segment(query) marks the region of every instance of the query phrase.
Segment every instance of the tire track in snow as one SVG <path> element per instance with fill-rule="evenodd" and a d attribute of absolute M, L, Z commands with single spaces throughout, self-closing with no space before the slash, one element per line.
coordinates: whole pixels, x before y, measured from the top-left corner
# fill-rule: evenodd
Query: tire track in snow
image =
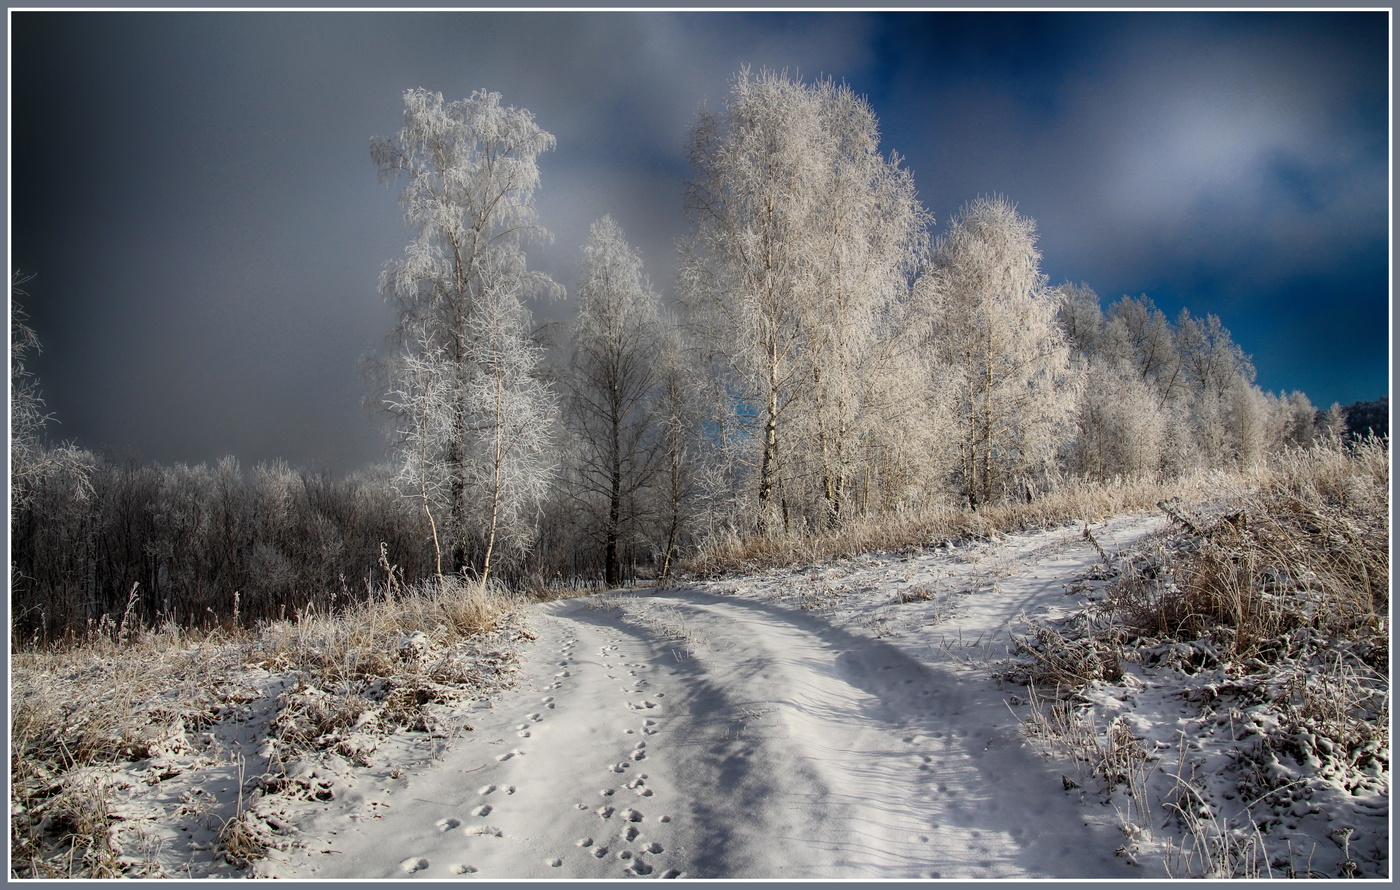
<path fill-rule="evenodd" d="M 743 760 L 747 772 L 706 786 L 732 798 L 691 804 L 708 826 L 744 818 L 748 825 L 766 825 L 767 833 L 730 833 L 726 876 L 747 877 L 735 864 L 762 863 L 758 873 L 770 877 L 896 878 L 1053 876 L 1122 877 L 1118 863 L 1097 872 L 1081 855 L 1086 842 L 1099 846 L 1113 839 L 1092 836 L 1070 803 L 1007 829 L 1008 817 L 1026 801 L 1027 783 L 1044 783 L 1045 767 L 1035 755 L 1024 749 L 994 683 L 969 681 L 956 672 L 918 661 L 892 645 L 839 628 L 812 614 L 753 599 L 684 591 L 664 597 L 688 616 L 692 629 L 708 641 L 691 668 L 708 686 L 745 693 L 728 706 L 772 708 L 739 750 L 712 749 L 709 756 Z M 694 709 L 698 715 L 714 713 L 715 702 L 705 700 Z M 735 855 L 745 845 L 761 847 Z"/>
<path fill-rule="evenodd" d="M 930 634 L 879 640 L 854 615 L 822 615 L 774 601 L 771 577 L 754 592 L 722 594 L 702 589 L 630 592 L 550 603 L 537 607 L 537 641 L 523 657 L 520 685 L 469 716 L 476 729 L 426 769 L 386 785 L 372 816 L 338 828 L 334 856 L 307 856 L 277 869 L 284 877 L 543 878 L 1081 878 L 1134 876 L 1111 852 L 1121 840 L 1101 825 L 1089 826 L 1074 802 L 1055 791 L 1058 776 L 1023 744 L 994 680 L 932 644 Z M 984 555 L 960 562 L 938 552 L 852 570 L 847 579 L 857 611 L 891 601 L 894 572 L 933 573 L 955 596 L 956 629 L 1002 636 L 1021 608 L 1044 603 L 1084 567 L 1079 537 L 1062 531 L 1012 540 L 989 587 Z"/>

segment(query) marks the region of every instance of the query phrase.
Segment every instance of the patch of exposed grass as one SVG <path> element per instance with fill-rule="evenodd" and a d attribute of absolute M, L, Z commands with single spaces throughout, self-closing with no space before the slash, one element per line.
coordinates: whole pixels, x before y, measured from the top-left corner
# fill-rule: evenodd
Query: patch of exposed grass
<path fill-rule="evenodd" d="M 330 750 L 354 760 L 363 753 L 364 739 L 403 728 L 426 729 L 430 721 L 427 706 L 474 694 L 502 682 L 512 656 L 508 638 L 495 639 L 519 604 L 507 594 L 458 581 L 435 581 L 410 588 L 391 583 L 366 600 L 336 614 L 308 609 L 291 620 L 275 621 L 251 631 L 190 633 L 175 627 L 104 626 L 67 645 L 11 653 L 11 856 L 13 877 L 115 877 L 141 874 L 140 863 L 116 850 L 109 830 L 110 796 L 99 779 L 102 767 L 191 752 L 195 736 L 260 696 L 248 679 L 249 670 L 290 677 L 269 727 L 276 744 L 276 768 L 311 750 Z M 267 847 L 241 806 L 219 833 L 221 851 L 231 864 L 246 865 Z M 282 777 L 270 774 L 261 784 L 265 793 L 275 792 Z M 352 727 L 361 740 L 347 738 Z M 294 780 L 280 783 L 294 791 Z"/>
<path fill-rule="evenodd" d="M 1199 709 L 1200 732 L 1227 733 L 1233 786 L 1227 797 L 1252 802 L 1230 818 L 1192 781 L 1180 778 L 1162 807 L 1187 831 L 1188 843 L 1177 850 L 1176 867 L 1195 876 L 1260 876 L 1271 869 L 1264 845 L 1273 812 L 1292 813 L 1325 797 L 1389 797 L 1389 448 L 1384 440 L 1367 440 L 1347 450 L 1321 449 L 1286 454 L 1209 501 L 1164 500 L 1160 505 L 1172 524 L 1134 557 L 1114 561 L 1103 598 L 1065 619 L 1031 623 L 999 670 L 1000 677 L 1030 686 L 1041 701 L 1024 724 L 1028 736 L 1053 740 L 1060 750 L 1077 758 L 1093 747 L 1084 743 L 1072 714 L 1091 705 L 1082 693 L 1091 686 L 1117 683 L 1125 664 L 1137 664 L 1157 680 L 1181 685 L 1176 694 Z M 1334 876 L 1354 878 L 1362 867 L 1349 853 Z M 1290 853 L 1280 871 L 1315 874 L 1312 863 L 1295 867 Z"/>
<path fill-rule="evenodd" d="M 872 552 L 893 552 L 926 548 L 950 541 L 982 540 L 1001 534 L 1098 520 L 1128 512 L 1151 510 L 1165 498 L 1197 495 L 1208 490 L 1216 484 L 1215 476 L 1203 476 L 1163 483 L 1139 477 L 1111 482 L 1073 482 L 1030 501 L 987 505 L 974 511 L 943 506 L 855 520 L 835 530 L 813 534 L 800 533 L 742 537 L 735 536 L 710 542 L 685 561 L 680 570 L 687 576 L 711 578 L 778 567 L 849 558 Z"/>

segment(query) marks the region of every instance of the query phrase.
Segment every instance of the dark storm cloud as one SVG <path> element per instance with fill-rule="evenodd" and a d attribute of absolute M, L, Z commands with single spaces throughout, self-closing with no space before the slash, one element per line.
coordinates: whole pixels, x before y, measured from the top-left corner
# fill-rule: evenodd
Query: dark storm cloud
<path fill-rule="evenodd" d="M 1162 13 L 931 17 L 925 30 L 902 31 L 891 41 L 913 68 L 899 72 L 888 85 L 890 107 L 921 107 L 920 120 L 899 123 L 898 136 L 930 149 L 908 149 L 926 200 L 942 218 L 975 193 L 1005 192 L 1039 222 L 1047 269 L 1055 279 L 1084 280 L 1108 301 L 1145 292 L 1166 308 L 1218 313 L 1255 358 L 1262 385 L 1271 390 L 1304 389 L 1321 402 L 1373 397 L 1385 391 L 1385 323 L 1387 308 L 1387 19 L 1380 14 L 1201 14 Z M 1338 305 L 1334 323 L 1311 326 L 1305 351 L 1272 348 L 1302 339 L 1283 334 L 1344 290 L 1364 311 Z M 1350 364 L 1345 372 L 1316 370 L 1338 360 Z M 1341 276 L 1351 284 L 1345 289 L 1324 286 Z M 1359 330 L 1350 323 L 1359 315 L 1372 319 Z M 1368 344 L 1363 356 L 1352 348 L 1359 337 Z"/>
<path fill-rule="evenodd" d="M 35 275 L 27 307 L 47 350 L 37 367 L 60 436 L 160 460 L 208 460 L 225 453 L 347 470 L 379 456 L 385 442 L 360 405 L 365 387 L 355 368 L 392 322 L 376 291 L 379 271 L 407 242 L 394 184 L 377 185 L 368 139 L 397 132 L 405 88 L 428 87 L 456 100 L 484 87 L 531 111 L 559 143 L 541 162 L 540 220 L 556 238 L 532 251 L 535 263 L 572 289 L 587 225 L 605 213 L 619 220 L 660 290 L 671 289 L 675 239 L 684 233 L 685 134 L 701 104 L 722 105 L 730 77 L 745 64 L 843 80 L 872 99 L 889 149 L 905 154 L 925 202 L 942 224 L 961 203 L 985 192 L 1004 192 L 1039 222 L 1046 268 L 1054 280 L 1086 281 L 1108 301 L 1145 291 L 1166 308 L 1219 313 L 1259 366 L 1266 389 L 1304 389 L 1317 401 L 1371 399 L 1386 389 L 1384 327 L 1387 304 L 1387 20 L 1383 15 L 598 13 L 187 13 L 12 13 L 12 262 Z M 568 301 L 538 308 L 542 318 L 567 318 Z"/>

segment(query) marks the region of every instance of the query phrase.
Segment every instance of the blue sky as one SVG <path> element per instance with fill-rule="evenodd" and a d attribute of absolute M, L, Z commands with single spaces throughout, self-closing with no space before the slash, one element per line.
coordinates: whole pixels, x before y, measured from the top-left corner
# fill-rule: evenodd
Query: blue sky
<path fill-rule="evenodd" d="M 382 457 L 386 441 L 365 408 L 358 359 L 380 345 L 393 320 L 377 293 L 378 271 L 408 243 L 394 187 L 379 184 L 368 154 L 370 137 L 398 131 L 404 89 L 423 86 L 455 100 L 483 87 L 530 111 L 559 144 L 542 162 L 539 221 L 556 236 L 533 260 L 572 290 L 589 222 L 611 213 L 640 251 L 659 290 L 673 291 L 674 240 L 684 234 L 685 134 L 701 104 L 722 105 L 730 77 L 744 64 L 842 80 L 869 99 L 881 121 L 884 149 L 902 154 L 939 225 L 977 194 L 1004 193 L 1039 224 L 1044 267 L 1052 282 L 1084 282 L 1105 302 L 1145 293 L 1167 312 L 1217 313 L 1255 363 L 1266 391 L 1303 390 L 1321 408 L 1389 393 L 1389 15 L 1378 13 L 356 13 L 82 13 L 11 13 L 11 265 L 34 276 L 25 305 L 46 348 L 36 366 L 60 438 L 146 460 L 197 462 L 226 454 L 344 472 Z M 538 310 L 541 317 L 566 315 L 568 301 Z"/>

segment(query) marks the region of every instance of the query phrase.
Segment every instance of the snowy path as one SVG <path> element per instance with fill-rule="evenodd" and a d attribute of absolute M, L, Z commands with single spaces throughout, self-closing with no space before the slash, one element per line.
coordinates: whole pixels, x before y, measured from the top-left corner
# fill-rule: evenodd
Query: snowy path
<path fill-rule="evenodd" d="M 954 550 L 864 558 L 662 591 L 642 590 L 542 604 L 533 620 L 538 638 L 525 656 L 518 687 L 463 717 L 473 725 L 445 753 L 406 772 L 385 770 L 299 827 L 315 841 L 260 868 L 264 875 L 319 878 L 588 878 L 653 877 L 874 878 L 1141 877 L 1113 853 L 1123 836 L 1062 790 L 1058 771 L 1028 748 L 983 658 L 1000 655 L 1018 616 L 1067 607 L 1065 590 L 1098 556 L 1074 529 L 1062 529 Z M 1095 534 L 1122 547 L 1152 526 L 1152 519 L 1118 520 Z M 928 599 L 901 604 L 901 592 L 920 591 Z"/>

